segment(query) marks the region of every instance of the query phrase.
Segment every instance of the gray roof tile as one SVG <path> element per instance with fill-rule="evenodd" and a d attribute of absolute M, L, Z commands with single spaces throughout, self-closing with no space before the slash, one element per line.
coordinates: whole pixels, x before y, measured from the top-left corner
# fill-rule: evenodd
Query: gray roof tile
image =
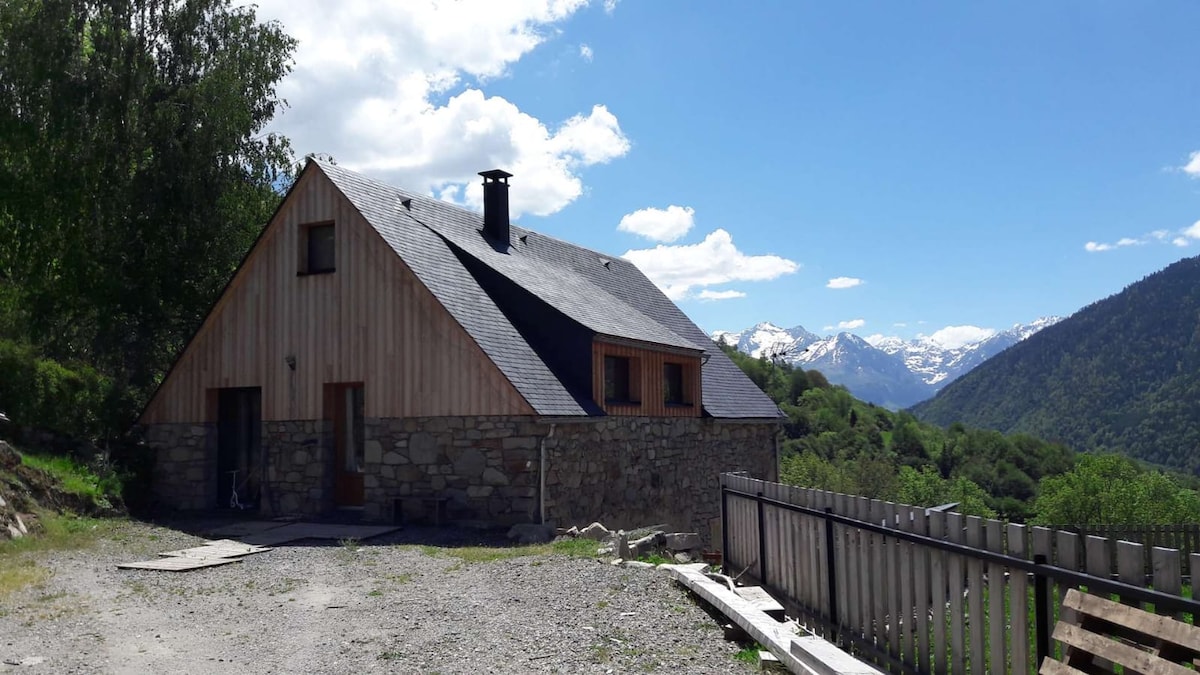
<path fill-rule="evenodd" d="M 782 413 L 705 334 L 631 263 L 513 225 L 512 246 L 507 253 L 497 251 L 481 234 L 482 216 L 463 208 L 377 182 L 327 162 L 314 161 L 470 335 L 539 414 L 572 416 L 587 414 L 453 253 L 450 243 L 596 334 L 707 352 L 707 359 L 702 369 L 703 406 L 706 413 L 717 418 L 778 418 Z M 399 202 L 412 199 L 409 209 Z"/>

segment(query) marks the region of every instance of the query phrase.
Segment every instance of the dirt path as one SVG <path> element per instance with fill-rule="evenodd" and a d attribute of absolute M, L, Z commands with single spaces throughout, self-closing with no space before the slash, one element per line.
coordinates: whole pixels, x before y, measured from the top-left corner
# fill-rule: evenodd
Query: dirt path
<path fill-rule="evenodd" d="M 381 672 L 445 673 L 592 672 L 753 672 L 749 666 L 732 658 L 740 647 L 723 641 L 715 621 L 662 572 L 614 567 L 598 561 L 556 554 L 498 558 L 505 553 L 486 549 L 431 548 L 407 542 L 429 539 L 429 533 L 404 531 L 364 545 L 282 546 L 231 565 L 183 573 L 115 569 L 115 563 L 153 557 L 157 552 L 194 545 L 201 539 L 173 530 L 131 522 L 86 550 L 24 554 L 51 573 L 47 580 L 0 602 L 0 672 L 108 673 Z"/>

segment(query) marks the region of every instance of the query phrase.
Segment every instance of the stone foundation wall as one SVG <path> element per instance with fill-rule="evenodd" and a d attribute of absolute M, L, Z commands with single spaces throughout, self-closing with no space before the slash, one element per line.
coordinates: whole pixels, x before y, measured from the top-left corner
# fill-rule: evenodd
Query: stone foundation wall
<path fill-rule="evenodd" d="M 597 519 L 609 527 L 628 528 L 659 524 L 700 533 L 707 541 L 712 535 L 712 521 L 720 516 L 719 473 L 740 470 L 767 480 L 776 480 L 775 424 L 726 422 L 709 419 L 608 417 L 552 423 L 529 417 L 434 417 L 365 420 L 364 517 L 369 520 L 428 520 L 440 500 L 448 518 L 508 524 L 540 520 L 541 446 L 545 444 L 545 504 L 547 521 L 563 526 L 584 525 Z M 333 508 L 333 444 L 328 421 L 291 421 L 263 423 L 263 445 L 269 457 L 262 508 L 268 515 L 325 513 Z M 154 489 L 167 505 L 186 509 L 212 508 L 216 467 L 215 432 L 211 425 L 157 425 L 147 430 L 147 440 L 159 450 Z"/>
<path fill-rule="evenodd" d="M 709 544 L 715 521 L 719 523 L 720 509 L 719 473 L 744 470 L 756 479 L 777 480 L 775 440 L 777 424 L 752 424 L 690 418 L 683 419 L 608 417 L 589 424 L 559 424 L 547 444 L 549 459 L 546 478 L 547 520 L 566 526 L 599 521 L 611 528 L 632 528 L 665 523 L 676 530 L 697 532 Z"/>
<path fill-rule="evenodd" d="M 323 420 L 307 421 L 263 422 L 263 447 L 267 452 L 267 468 L 261 512 L 265 515 L 319 515 L 333 509 L 334 454 L 331 422 Z"/>
<path fill-rule="evenodd" d="M 180 510 L 202 510 L 214 508 L 216 501 L 216 432 L 214 424 L 161 424 L 148 427 L 144 430 L 144 437 L 148 445 L 157 450 L 153 474 L 152 494 L 156 503 Z"/>

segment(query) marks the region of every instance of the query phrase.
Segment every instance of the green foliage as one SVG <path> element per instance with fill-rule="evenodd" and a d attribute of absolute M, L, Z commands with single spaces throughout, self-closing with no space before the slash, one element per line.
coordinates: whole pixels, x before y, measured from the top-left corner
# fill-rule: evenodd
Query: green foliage
<path fill-rule="evenodd" d="M 1145 470 L 1129 458 L 1113 454 L 1081 456 L 1073 470 L 1063 474 L 1044 478 L 1036 505 L 1036 522 L 1043 524 L 1165 524 L 1195 522 L 1200 520 L 1200 493 L 1181 486 L 1176 479 L 1159 471 Z"/>
<path fill-rule="evenodd" d="M 93 438 L 103 436 L 113 430 L 113 407 L 116 401 L 111 381 L 86 365 L 75 364 L 70 366 L 40 356 L 31 346 L 0 338 L 0 409 L 16 425 L 50 430 L 69 435 Z"/>
<path fill-rule="evenodd" d="M 111 509 L 114 501 L 122 495 L 122 482 L 119 476 L 110 470 L 98 471 L 69 457 L 26 453 L 21 453 L 21 460 L 24 465 L 42 470 L 54 478 L 62 490 L 88 500 L 98 509 Z"/>
<path fill-rule="evenodd" d="M 279 202 L 278 188 L 288 182 L 292 163 L 287 140 L 263 131 L 282 104 L 274 88 L 289 70 L 295 42 L 276 25 L 257 23 L 252 5 L 234 7 L 230 0 L 11 0 L 0 4 L 0 139 L 0 296 L 0 336 L 36 346 L 41 356 L 63 363 L 85 363 L 114 382 L 125 426 L 198 324 Z M 69 374 L 45 372 L 41 381 L 73 383 Z M 55 407 L 69 408 L 69 396 Z"/>
<path fill-rule="evenodd" d="M 1200 474 L 1200 257 L 1179 261 L 1006 350 L 945 388 L 939 395 L 912 408 L 922 419 L 939 424 L 955 422 L 1055 439 L 1081 451 L 1118 452 L 1165 467 Z"/>
<path fill-rule="evenodd" d="M 742 354 L 723 344 L 725 352 L 778 403 L 786 416 L 781 461 L 781 481 L 795 484 L 921 506 L 958 502 L 961 513 L 991 517 L 1000 516 L 1020 521 L 1029 517 L 1039 481 L 1043 476 L 1060 473 L 1072 467 L 1073 454 L 1068 448 L 1024 435 L 1008 437 L 995 432 L 956 426 L 946 430 L 921 422 L 906 412 L 893 412 L 855 399 L 845 388 L 830 385 L 815 371 L 803 371 Z"/>

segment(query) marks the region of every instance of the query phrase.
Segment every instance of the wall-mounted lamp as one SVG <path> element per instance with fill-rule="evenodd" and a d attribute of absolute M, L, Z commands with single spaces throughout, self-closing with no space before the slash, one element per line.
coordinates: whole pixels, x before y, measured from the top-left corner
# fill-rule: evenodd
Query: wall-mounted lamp
<path fill-rule="evenodd" d="M 285 357 L 285 361 L 290 370 L 296 370 L 296 359 L 294 355 L 289 355 Z"/>
<path fill-rule="evenodd" d="M 701 365 L 703 365 L 707 364 L 711 357 L 711 354 L 707 353 L 702 353 L 701 358 Z"/>

